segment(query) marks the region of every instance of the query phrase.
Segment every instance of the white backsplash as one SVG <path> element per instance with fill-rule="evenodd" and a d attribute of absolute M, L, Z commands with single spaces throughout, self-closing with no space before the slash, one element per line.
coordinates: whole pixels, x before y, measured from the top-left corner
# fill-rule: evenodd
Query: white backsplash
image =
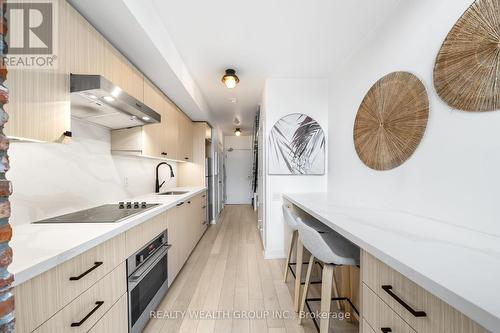
<path fill-rule="evenodd" d="M 122 200 L 154 191 L 155 167 L 161 161 L 137 157 L 110 155 L 110 133 L 108 129 L 78 120 L 72 119 L 73 138 L 69 144 L 13 142 L 9 151 L 11 170 L 6 175 L 13 185 L 13 193 L 11 197 L 12 215 L 10 221 L 12 225 L 19 225 L 45 218 L 91 207 L 106 203 L 114 203 Z M 168 167 L 162 166 L 160 170 L 160 180 L 167 180 L 162 189 L 176 186 L 176 178 L 170 179 Z M 176 174 L 177 166 L 176 162 L 170 162 Z"/>

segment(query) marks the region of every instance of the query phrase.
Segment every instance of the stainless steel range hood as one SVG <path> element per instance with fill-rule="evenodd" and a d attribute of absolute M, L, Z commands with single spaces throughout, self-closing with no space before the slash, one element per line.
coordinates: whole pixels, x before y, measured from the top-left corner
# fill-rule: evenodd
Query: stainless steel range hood
<path fill-rule="evenodd" d="M 133 127 L 161 122 L 161 115 L 138 100 L 102 76 L 98 75 L 90 75 L 70 74 L 71 115 L 76 118 L 81 119 L 107 127 L 111 129 L 117 129 Z"/>

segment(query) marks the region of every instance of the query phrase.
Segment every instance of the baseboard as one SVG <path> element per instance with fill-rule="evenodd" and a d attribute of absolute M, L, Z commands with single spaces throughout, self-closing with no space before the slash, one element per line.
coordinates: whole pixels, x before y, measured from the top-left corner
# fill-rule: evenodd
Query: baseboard
<path fill-rule="evenodd" d="M 286 256 L 284 250 L 264 250 L 264 259 L 282 259 L 286 258 Z"/>

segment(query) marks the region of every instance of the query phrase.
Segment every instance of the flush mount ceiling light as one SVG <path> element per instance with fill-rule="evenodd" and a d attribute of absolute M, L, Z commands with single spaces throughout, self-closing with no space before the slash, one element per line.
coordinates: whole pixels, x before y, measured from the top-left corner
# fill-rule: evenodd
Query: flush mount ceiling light
<path fill-rule="evenodd" d="M 241 129 L 240 128 L 236 128 L 234 132 L 234 133 L 236 136 L 240 136 L 241 134 Z"/>
<path fill-rule="evenodd" d="M 231 89 L 233 88 L 239 83 L 239 79 L 236 75 L 236 73 L 234 69 L 226 69 L 225 74 L 222 78 L 221 82 L 222 81 L 225 84 L 227 88 Z"/>

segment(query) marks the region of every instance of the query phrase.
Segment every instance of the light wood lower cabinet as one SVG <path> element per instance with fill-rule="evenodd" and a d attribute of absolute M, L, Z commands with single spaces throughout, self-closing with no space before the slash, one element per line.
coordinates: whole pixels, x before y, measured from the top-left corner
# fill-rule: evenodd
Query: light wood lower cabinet
<path fill-rule="evenodd" d="M 135 227 L 125 232 L 126 251 L 127 258 L 133 254 L 147 243 L 167 229 L 168 211 L 156 216 L 147 221 L 142 223 Z"/>
<path fill-rule="evenodd" d="M 127 295 L 125 292 L 121 297 L 103 317 L 87 332 L 92 333 L 126 333 L 128 330 L 128 315 L 127 317 L 128 309 Z"/>
<path fill-rule="evenodd" d="M 362 320 L 360 331 L 363 333 L 376 333 L 372 328 L 366 321 L 367 320 Z"/>
<path fill-rule="evenodd" d="M 386 304 L 363 283 L 362 289 L 363 295 L 363 317 L 370 326 L 377 332 L 383 332 L 382 328 L 388 328 L 392 330 L 388 332 L 401 333 L 417 333 L 413 329 Z"/>
<path fill-rule="evenodd" d="M 182 224 L 179 220 L 178 216 L 180 216 L 181 208 L 179 206 L 169 209 L 168 228 L 168 242 L 171 246 L 168 253 L 168 282 L 169 286 L 170 286 L 178 274 L 182 266 L 180 257 L 181 253 L 182 241 L 183 238 L 182 233 Z"/>
<path fill-rule="evenodd" d="M 106 242 L 89 250 L 82 254 L 38 276 L 19 285 L 14 288 L 16 303 L 16 332 L 23 333 L 32 331 L 82 293 L 126 260 L 125 247 L 125 234 L 121 234 Z"/>
<path fill-rule="evenodd" d="M 126 291 L 126 272 L 124 261 L 122 264 L 74 300 L 33 332 L 38 333 L 64 333 L 71 332 L 80 333 L 87 332 L 113 305 Z"/>
<path fill-rule="evenodd" d="M 17 333 L 25 333 L 34 332 L 38 333 L 81 332 L 126 332 L 128 325 L 127 321 L 126 268 L 126 259 L 136 251 L 168 228 L 168 242 L 172 245 L 168 254 L 168 265 L 169 283 L 172 283 L 201 237 L 205 229 L 201 212 L 206 199 L 206 194 L 202 193 L 185 200 L 182 205 L 174 207 L 91 249 L 76 257 L 65 262 L 42 274 L 15 287 L 16 306 L 15 311 Z"/>
<path fill-rule="evenodd" d="M 361 258 L 362 282 L 366 285 L 363 289 L 363 317 L 370 323 L 370 319 L 365 317 L 373 311 L 371 304 L 366 302 L 372 302 L 373 297 L 377 297 L 381 301 L 373 306 L 380 304 L 387 304 L 387 308 L 407 323 L 417 332 L 434 333 L 486 333 L 488 331 L 475 322 L 440 299 L 427 291 L 377 259 L 365 251 L 362 251 Z M 391 286 L 390 292 L 394 294 L 409 306 L 412 310 L 425 312 L 425 316 L 419 317 L 413 314 L 396 300 L 383 286 Z M 369 290 L 373 291 L 373 295 L 367 292 Z"/>
<path fill-rule="evenodd" d="M 206 194 L 203 193 L 186 200 L 180 205 L 169 210 L 168 227 L 168 241 L 172 246 L 169 251 L 168 258 L 168 272 L 169 284 L 171 284 L 189 257 L 194 248 L 206 230 L 206 224 L 202 224 L 206 221 L 202 218 L 202 209 Z"/>

